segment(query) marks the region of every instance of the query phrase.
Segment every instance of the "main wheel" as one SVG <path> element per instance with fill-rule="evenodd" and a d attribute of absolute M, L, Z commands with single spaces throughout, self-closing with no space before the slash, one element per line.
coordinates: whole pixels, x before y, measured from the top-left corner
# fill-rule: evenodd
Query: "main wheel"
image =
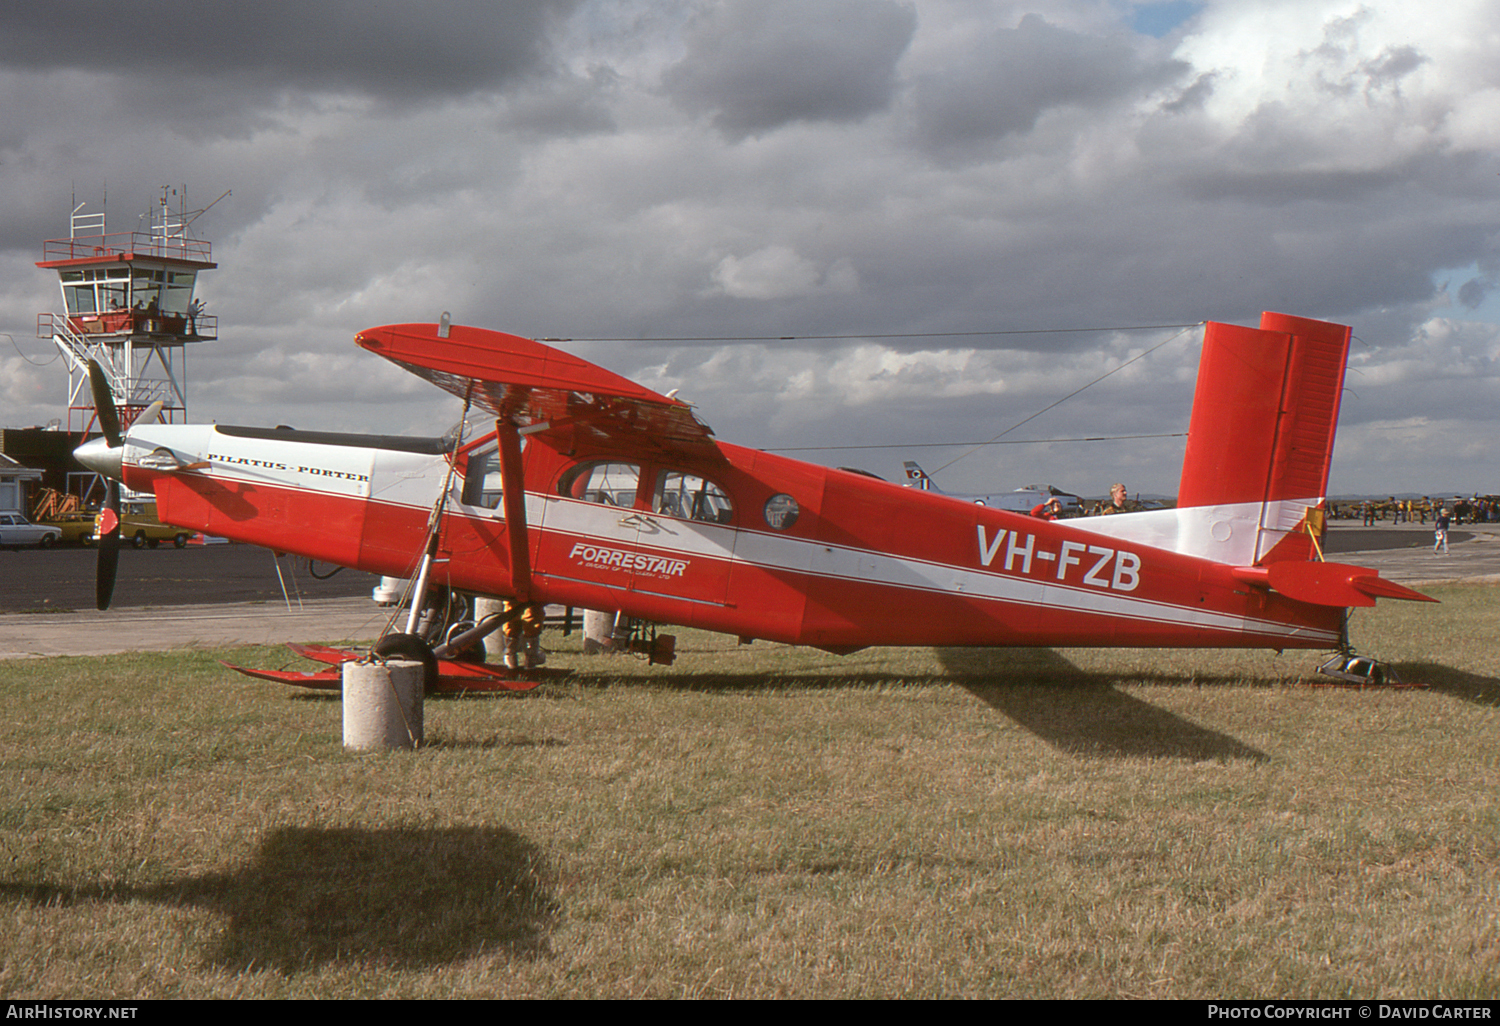
<path fill-rule="evenodd" d="M 385 636 L 378 640 L 372 648 L 372 653 L 377 656 L 402 658 L 421 663 L 423 667 L 424 692 L 429 695 L 436 692 L 439 673 L 438 661 L 431 647 L 420 637 L 414 634 L 394 633 Z"/>

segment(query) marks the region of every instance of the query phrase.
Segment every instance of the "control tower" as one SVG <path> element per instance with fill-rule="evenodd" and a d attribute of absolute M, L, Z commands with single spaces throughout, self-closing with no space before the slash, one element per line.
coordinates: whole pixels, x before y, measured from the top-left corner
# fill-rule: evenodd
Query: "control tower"
<path fill-rule="evenodd" d="M 83 213 L 84 203 L 71 212 L 69 238 L 46 241 L 40 268 L 57 270 L 65 313 L 39 313 L 37 336 L 53 340 L 69 366 L 68 431 L 86 433 L 95 427 L 96 415 L 89 383 L 89 360 L 98 361 L 109 380 L 122 429 L 127 428 L 153 401 L 162 401 L 162 422 L 186 421 L 186 345 L 217 339 L 217 319 L 204 314 L 193 294 L 199 272 L 215 269 L 209 242 L 190 237 L 190 224 L 205 210 L 187 212 L 184 191 L 163 187 L 158 209 L 151 213 L 148 229 L 109 233 L 104 213 Z M 181 196 L 176 212 L 171 205 L 173 195 Z"/>

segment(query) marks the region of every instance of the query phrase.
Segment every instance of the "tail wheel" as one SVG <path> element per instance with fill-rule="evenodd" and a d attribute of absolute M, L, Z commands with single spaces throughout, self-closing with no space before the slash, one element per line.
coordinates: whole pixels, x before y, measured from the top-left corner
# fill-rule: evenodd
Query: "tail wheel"
<path fill-rule="evenodd" d="M 375 656 L 401 658 L 421 663 L 423 667 L 424 691 L 427 695 L 436 692 L 439 673 L 438 661 L 431 647 L 420 637 L 414 634 L 394 633 L 380 638 L 371 649 Z"/>

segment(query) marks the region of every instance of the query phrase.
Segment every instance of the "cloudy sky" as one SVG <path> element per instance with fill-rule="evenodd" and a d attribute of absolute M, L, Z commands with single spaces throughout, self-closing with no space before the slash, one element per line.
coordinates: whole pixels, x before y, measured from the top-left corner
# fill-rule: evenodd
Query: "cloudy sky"
<path fill-rule="evenodd" d="M 36 269 L 43 239 L 66 236 L 73 197 L 129 230 L 167 186 L 186 186 L 190 210 L 233 190 L 194 224 L 220 266 L 199 285 L 222 340 L 193 348 L 188 371 L 192 419 L 437 434 L 457 418 L 457 401 L 351 345 L 359 328 L 453 313 L 453 320 L 543 338 L 662 391 L 678 387 L 724 439 L 764 448 L 834 447 L 798 456 L 898 477 L 903 459 L 917 459 L 949 490 L 994 490 L 1044 480 L 1092 496 L 1120 478 L 1136 491 L 1174 493 L 1183 439 L 1187 423 L 1200 333 L 1171 326 L 1214 320 L 1254 324 L 1264 308 L 1351 324 L 1356 332 L 1331 487 L 1336 492 L 1500 490 L 1500 7 L 1486 0 L 1214 0 L 1150 3 L 1119 0 L 531 0 L 527 1 L 73 2 L 0 5 L 0 333 L 0 424 L 28 427 L 64 415 L 66 371 L 34 333 L 37 313 L 61 309 L 54 273 Z"/>

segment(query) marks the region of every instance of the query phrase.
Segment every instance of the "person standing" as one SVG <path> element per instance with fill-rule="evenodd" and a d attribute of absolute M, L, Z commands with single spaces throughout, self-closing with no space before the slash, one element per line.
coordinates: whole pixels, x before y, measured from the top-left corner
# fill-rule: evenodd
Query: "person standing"
<path fill-rule="evenodd" d="M 1058 519 L 1061 509 L 1061 500 L 1054 497 L 1045 502 L 1037 505 L 1030 510 L 1030 516 L 1050 521 L 1054 521 Z"/>
<path fill-rule="evenodd" d="M 1128 492 L 1124 483 L 1116 483 L 1111 486 L 1111 501 L 1099 512 L 1104 515 L 1136 511 L 1136 505 L 1127 499 Z"/>
<path fill-rule="evenodd" d="M 1448 508 L 1444 507 L 1439 509 L 1434 519 L 1435 533 L 1434 554 L 1438 554 L 1439 550 L 1444 554 L 1448 554 L 1448 532 L 1450 521 Z"/>

